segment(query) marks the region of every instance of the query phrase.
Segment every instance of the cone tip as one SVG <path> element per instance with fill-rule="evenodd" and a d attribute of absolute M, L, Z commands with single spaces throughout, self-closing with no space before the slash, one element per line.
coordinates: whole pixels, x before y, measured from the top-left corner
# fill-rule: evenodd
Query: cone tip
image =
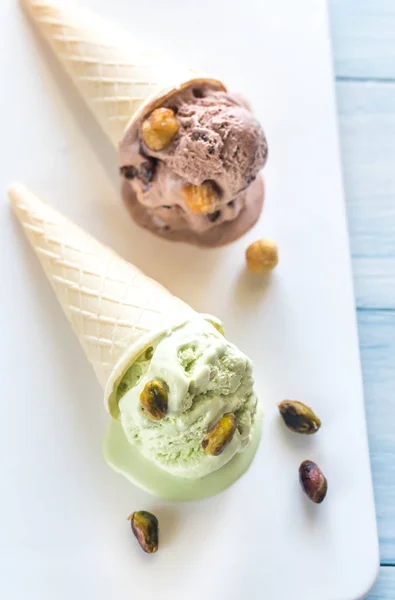
<path fill-rule="evenodd" d="M 19 0 L 20 3 L 22 7 L 26 10 L 31 9 L 33 5 L 34 0 Z"/>
<path fill-rule="evenodd" d="M 49 0 L 19 0 L 20 4 L 25 11 L 35 17 L 37 11 L 45 9 L 48 10 L 56 8 L 56 4 Z"/>
<path fill-rule="evenodd" d="M 15 182 L 10 185 L 8 189 L 8 194 L 10 203 L 13 210 L 17 215 L 19 211 L 22 206 L 26 208 L 29 207 L 29 210 L 37 209 L 40 206 L 45 203 L 32 192 L 25 186 L 21 183 Z"/>
<path fill-rule="evenodd" d="M 13 182 L 8 188 L 8 194 L 10 203 L 13 208 L 15 208 L 18 202 L 19 201 L 25 196 L 28 191 L 26 187 L 23 185 L 17 182 Z"/>
<path fill-rule="evenodd" d="M 32 8 L 36 5 L 41 4 L 47 4 L 47 2 L 34 0 L 19 0 L 21 5 L 25 8 Z"/>

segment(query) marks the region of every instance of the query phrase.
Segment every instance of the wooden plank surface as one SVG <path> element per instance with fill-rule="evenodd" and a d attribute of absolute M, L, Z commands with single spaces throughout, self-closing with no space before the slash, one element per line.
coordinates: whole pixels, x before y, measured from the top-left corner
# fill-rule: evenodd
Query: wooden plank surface
<path fill-rule="evenodd" d="M 381 79 L 395 79 L 395 45 L 394 41 L 395 23 L 395 0 L 329 0 L 336 76 L 344 78 Z"/>
<path fill-rule="evenodd" d="M 358 307 L 387 308 L 395 308 L 395 83 L 337 82 L 337 96 L 343 168 L 355 286 L 356 299 Z"/>
<path fill-rule="evenodd" d="M 369 596 L 368 600 L 395 600 L 395 568 L 387 567 L 381 567 L 378 580 L 376 585 Z"/>
<path fill-rule="evenodd" d="M 367 419 L 371 460 L 379 535 L 380 539 L 380 552 L 382 564 L 395 564 L 395 426 L 395 311 L 389 310 L 358 310 L 358 319 Z"/>
<path fill-rule="evenodd" d="M 356 298 L 368 428 L 380 542 L 381 563 L 388 566 L 381 567 L 377 584 L 369 596 L 369 600 L 395 600 L 395 324 L 395 0 L 329 0 L 329 8 L 336 80 L 341 145 Z"/>

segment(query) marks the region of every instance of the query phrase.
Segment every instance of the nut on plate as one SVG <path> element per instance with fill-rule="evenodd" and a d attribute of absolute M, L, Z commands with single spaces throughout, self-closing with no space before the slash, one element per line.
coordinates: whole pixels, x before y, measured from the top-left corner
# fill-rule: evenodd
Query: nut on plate
<path fill-rule="evenodd" d="M 147 511 L 138 511 L 131 514 L 127 519 L 131 521 L 132 530 L 141 548 L 147 553 L 155 553 L 158 549 L 158 519 L 151 513 Z"/>
<path fill-rule="evenodd" d="M 147 147 L 154 151 L 161 151 L 170 145 L 179 130 L 179 126 L 174 113 L 170 108 L 156 108 L 143 122 L 141 132 L 143 142 L 144 142 Z"/>
<path fill-rule="evenodd" d="M 168 392 L 164 384 L 157 380 L 150 380 L 145 386 L 140 395 L 140 403 L 144 409 L 148 417 L 153 420 L 161 420 L 166 416 L 168 407 Z"/>
<path fill-rule="evenodd" d="M 301 402 L 297 401 L 285 400 L 278 404 L 279 410 L 285 424 L 289 429 L 297 433 L 304 434 L 313 434 L 317 432 L 321 426 L 321 421 L 315 414 L 312 409 Z"/>
<path fill-rule="evenodd" d="M 318 504 L 323 502 L 327 493 L 328 485 L 325 477 L 317 464 L 310 460 L 306 460 L 299 466 L 299 477 L 301 485 L 306 494 L 313 502 Z"/>
<path fill-rule="evenodd" d="M 209 214 L 215 211 L 220 200 L 220 192 L 215 184 L 210 181 L 205 181 L 199 186 L 197 186 L 190 184 L 185 185 L 182 190 L 182 194 L 186 202 L 192 213 L 197 214 Z"/>
<path fill-rule="evenodd" d="M 205 453 L 212 456 L 217 456 L 221 454 L 231 441 L 235 433 L 237 427 L 236 418 L 234 413 L 226 413 L 209 429 L 201 443 L 201 445 Z"/>
<path fill-rule="evenodd" d="M 246 260 L 248 268 L 253 272 L 262 274 L 271 271 L 278 263 L 278 251 L 277 246 L 274 241 L 262 238 L 252 243 L 246 250 Z"/>

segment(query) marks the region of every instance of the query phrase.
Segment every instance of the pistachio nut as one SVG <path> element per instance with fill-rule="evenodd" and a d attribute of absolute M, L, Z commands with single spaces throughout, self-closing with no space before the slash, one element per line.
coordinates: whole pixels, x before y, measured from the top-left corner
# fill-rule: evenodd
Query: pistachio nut
<path fill-rule="evenodd" d="M 220 455 L 231 441 L 235 433 L 237 427 L 236 418 L 234 413 L 227 413 L 209 429 L 201 443 L 201 445 L 205 453 L 209 455 L 216 456 Z"/>
<path fill-rule="evenodd" d="M 155 553 L 158 549 L 158 519 L 151 513 L 147 511 L 138 511 L 131 514 L 128 518 L 131 522 L 132 531 L 142 549 L 147 553 Z"/>
<path fill-rule="evenodd" d="M 157 380 L 150 380 L 145 386 L 140 395 L 140 402 L 148 417 L 153 420 L 160 420 L 166 417 L 168 405 L 168 393 L 164 384 Z"/>
<path fill-rule="evenodd" d="M 317 432 L 321 426 L 321 421 L 315 414 L 312 409 L 301 402 L 297 401 L 285 400 L 278 404 L 279 411 L 287 427 L 294 432 L 302 434 L 312 434 Z"/>
<path fill-rule="evenodd" d="M 325 498 L 328 486 L 327 481 L 317 464 L 310 460 L 306 460 L 299 466 L 299 478 L 303 489 L 309 498 L 315 503 L 321 503 Z"/>
<path fill-rule="evenodd" d="M 145 351 L 140 354 L 136 361 L 137 362 L 142 362 L 146 361 L 151 360 L 154 352 L 154 348 L 151 346 L 149 346 Z"/>

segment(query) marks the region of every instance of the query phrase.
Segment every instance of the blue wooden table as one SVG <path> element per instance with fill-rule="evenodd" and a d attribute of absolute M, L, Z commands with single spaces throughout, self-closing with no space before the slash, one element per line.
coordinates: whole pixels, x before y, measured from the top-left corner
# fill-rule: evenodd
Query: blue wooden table
<path fill-rule="evenodd" d="M 371 457 L 380 543 L 381 567 L 378 581 L 368 600 L 395 600 L 395 0 L 329 0 L 343 166 L 357 307 Z"/>

